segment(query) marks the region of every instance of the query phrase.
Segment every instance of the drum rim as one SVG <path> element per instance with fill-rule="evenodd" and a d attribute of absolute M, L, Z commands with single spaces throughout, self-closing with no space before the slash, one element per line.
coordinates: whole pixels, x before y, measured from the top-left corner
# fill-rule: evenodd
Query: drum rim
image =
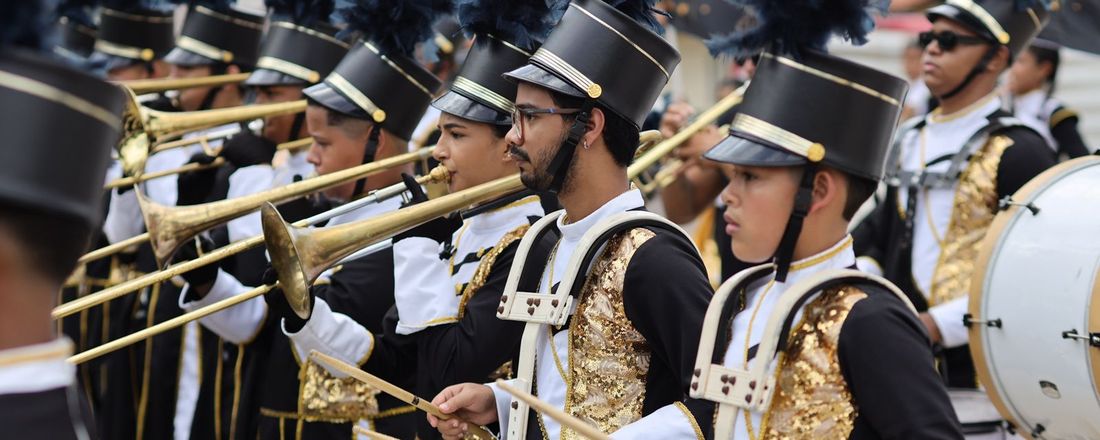
<path fill-rule="evenodd" d="M 971 280 L 971 286 L 978 286 L 978 290 L 969 296 L 968 313 L 976 319 L 982 319 L 981 312 L 984 297 L 986 274 L 995 249 L 999 248 L 1003 232 L 1020 214 L 1021 206 L 1012 206 L 996 214 L 980 244 L 978 257 Z M 993 380 L 989 366 L 985 358 L 982 337 L 984 326 L 974 325 L 968 329 L 969 349 L 979 381 L 995 407 L 1016 430 L 1018 434 L 1029 440 L 1033 438 L 1019 422 L 1017 412 L 1009 411 L 1007 403 L 1002 397 L 999 388 Z M 1083 156 L 1056 165 L 1046 170 L 1028 182 L 1012 196 L 1019 203 L 1030 203 L 1038 192 L 1048 187 L 1055 178 L 1075 170 L 1100 165 L 1100 156 Z M 1100 331 L 1100 307 L 1093 305 L 1093 300 L 1100 298 L 1100 272 L 1095 276 L 1095 283 L 1090 300 L 1089 326 Z M 1092 370 L 1094 392 L 1100 394 L 1100 350 L 1089 350 L 1090 369 Z"/>

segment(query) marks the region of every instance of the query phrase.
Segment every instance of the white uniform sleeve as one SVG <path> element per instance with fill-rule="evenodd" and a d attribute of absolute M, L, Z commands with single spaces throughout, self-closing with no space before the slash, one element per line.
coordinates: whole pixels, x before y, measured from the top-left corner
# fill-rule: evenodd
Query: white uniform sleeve
<path fill-rule="evenodd" d="M 872 275 L 883 276 L 883 270 L 878 261 L 870 257 L 865 256 L 861 256 L 856 259 L 857 268 L 861 271 Z"/>
<path fill-rule="evenodd" d="M 260 192 L 271 188 L 274 176 L 271 166 L 266 165 L 254 165 L 236 170 L 229 178 L 229 188 L 227 194 L 227 199 L 231 199 L 245 196 Z M 256 211 L 234 219 L 227 223 L 229 241 L 237 241 L 262 234 L 260 212 Z"/>
<path fill-rule="evenodd" d="M 144 222 L 134 189 L 120 195 L 117 189 L 111 191 L 108 212 L 103 227 L 103 231 L 109 242 L 114 243 L 133 237 L 142 233 L 144 229 Z"/>
<path fill-rule="evenodd" d="M 266 317 L 267 311 L 267 305 L 262 297 L 256 297 L 237 305 L 210 315 L 198 320 L 202 325 L 213 331 L 226 340 L 235 344 L 240 344 L 252 341 L 257 335 Z M 180 296 L 179 305 L 184 311 L 190 311 L 242 293 L 251 289 L 241 283 L 231 275 L 219 269 L 214 283 L 206 296 L 196 301 L 186 302 L 187 295 L 191 288 L 190 284 L 185 286 Z"/>
<path fill-rule="evenodd" d="M 667 405 L 640 419 L 623 427 L 612 434 L 611 438 L 619 440 L 634 439 L 703 439 L 702 433 L 690 412 L 682 404 Z"/>
<path fill-rule="evenodd" d="M 411 237 L 393 244 L 395 288 L 395 302 L 400 318 L 395 330 L 399 334 L 408 335 L 432 326 L 457 321 L 459 298 L 455 291 L 447 261 L 439 258 L 441 244 L 433 240 L 420 237 Z"/>
<path fill-rule="evenodd" d="M 498 422 L 500 430 L 501 438 L 508 432 L 509 424 L 509 411 L 512 398 L 511 394 L 501 389 L 494 383 L 486 384 L 493 392 L 496 405 L 496 409 L 498 417 Z M 506 381 L 509 385 L 516 386 L 516 381 L 514 379 Z"/>
<path fill-rule="evenodd" d="M 323 299 L 316 297 L 311 317 L 297 333 L 289 333 L 283 327 L 283 332 L 289 337 L 300 359 L 306 359 L 311 351 L 315 350 L 354 365 L 361 365 L 369 359 L 374 347 L 374 336 L 370 331 L 346 315 L 332 311 Z M 329 370 L 335 377 L 345 377 L 346 375 L 338 371 Z"/>
<path fill-rule="evenodd" d="M 169 175 L 145 181 L 141 186 L 145 193 L 152 201 L 167 206 L 175 206 L 178 194 L 177 189 L 177 175 Z M 145 173 L 150 173 L 177 168 L 185 164 L 189 159 L 188 149 L 171 149 L 150 156 L 146 162 Z"/>
<path fill-rule="evenodd" d="M 928 311 L 940 331 L 943 341 L 943 347 L 952 348 L 968 344 L 968 330 L 963 323 L 963 317 L 968 311 L 969 296 L 968 295 L 931 307 Z"/>

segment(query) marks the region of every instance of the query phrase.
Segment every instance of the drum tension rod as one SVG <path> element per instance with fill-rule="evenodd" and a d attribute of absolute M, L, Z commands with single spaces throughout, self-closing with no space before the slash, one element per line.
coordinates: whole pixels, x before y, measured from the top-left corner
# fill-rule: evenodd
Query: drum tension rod
<path fill-rule="evenodd" d="M 1024 203 L 1016 202 L 1010 194 L 1001 199 L 998 204 L 998 210 L 1001 211 L 1007 210 L 1010 206 L 1016 206 L 1025 208 L 1029 210 L 1033 216 L 1038 214 L 1040 212 L 1040 208 L 1035 205 L 1031 202 Z"/>
<path fill-rule="evenodd" d="M 1088 342 L 1091 346 L 1095 347 L 1100 348 L 1100 333 L 1092 333 L 1085 335 L 1078 333 L 1076 329 L 1071 330 L 1062 332 L 1062 337 L 1065 339 L 1070 339 L 1083 340 Z"/>
<path fill-rule="evenodd" d="M 1002 320 L 999 318 L 988 320 L 980 320 L 974 319 L 971 314 L 968 313 L 963 316 L 963 324 L 968 328 L 975 324 L 984 325 L 988 327 L 995 328 L 1002 328 Z"/>

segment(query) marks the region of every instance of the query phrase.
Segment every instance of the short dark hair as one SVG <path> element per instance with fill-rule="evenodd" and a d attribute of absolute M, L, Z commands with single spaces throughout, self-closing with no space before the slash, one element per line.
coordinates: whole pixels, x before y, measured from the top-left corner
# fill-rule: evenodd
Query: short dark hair
<path fill-rule="evenodd" d="M 361 136 L 370 128 L 373 123 L 369 120 L 338 112 L 327 107 L 312 98 L 307 98 L 307 105 L 322 109 L 325 112 L 327 125 L 338 127 L 351 137 L 356 137 Z"/>
<path fill-rule="evenodd" d="M 11 234 L 20 247 L 29 266 L 41 274 L 58 283 L 65 281 L 74 269 L 78 259 L 87 249 L 92 230 L 85 222 L 74 217 L 46 211 L 16 203 L 0 202 L 0 228 Z"/>
<path fill-rule="evenodd" d="M 1036 58 L 1036 64 L 1050 63 L 1051 67 L 1050 75 L 1045 80 L 1046 83 L 1050 85 L 1052 89 L 1054 87 L 1060 63 L 1060 53 L 1058 49 L 1054 48 L 1049 48 L 1035 45 L 1031 45 L 1026 49 Z"/>
<path fill-rule="evenodd" d="M 508 133 L 512 127 L 511 125 L 493 124 L 489 124 L 492 129 L 493 133 L 498 139 L 506 137 Z"/>
<path fill-rule="evenodd" d="M 603 136 L 604 141 L 611 153 L 616 164 L 623 167 L 630 165 L 639 142 L 639 134 L 638 127 L 631 121 L 612 111 L 602 104 L 597 104 L 596 108 L 600 109 L 605 116 Z M 555 105 L 562 108 L 579 108 L 583 103 L 583 98 L 575 97 L 556 92 L 550 91 L 551 96 Z"/>
<path fill-rule="evenodd" d="M 843 212 L 842 214 L 845 220 L 851 220 L 855 214 L 867 200 L 871 197 L 878 187 L 878 182 L 867 178 L 855 176 L 847 173 L 843 173 L 845 177 L 847 189 L 847 195 Z"/>

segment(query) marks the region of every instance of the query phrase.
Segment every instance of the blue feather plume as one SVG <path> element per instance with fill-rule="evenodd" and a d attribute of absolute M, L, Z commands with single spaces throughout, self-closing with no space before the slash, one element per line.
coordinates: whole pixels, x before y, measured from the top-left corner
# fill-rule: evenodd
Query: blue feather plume
<path fill-rule="evenodd" d="M 531 51 L 542 43 L 563 15 L 568 6 L 568 0 L 455 0 L 455 13 L 462 29 L 469 36 L 489 34 Z"/>
<path fill-rule="evenodd" d="M 753 56 L 765 50 L 770 50 L 778 54 L 799 58 L 807 50 L 825 51 L 830 35 L 838 35 L 857 45 L 866 43 L 868 34 L 874 27 L 872 12 L 883 12 L 888 2 L 881 0 L 727 0 L 730 4 L 743 7 L 747 15 L 747 29 L 739 29 L 726 35 L 714 37 L 706 42 L 713 55 L 728 55 L 739 59 Z"/>
<path fill-rule="evenodd" d="M 654 7 L 657 0 L 603 0 L 608 4 L 654 32 L 660 34 L 664 34 L 664 28 L 657 20 L 655 14 L 667 15 L 668 14 Z"/>
<path fill-rule="evenodd" d="M 0 1 L 0 46 L 11 47 L 20 47 L 38 52 L 43 52 L 52 49 L 56 38 L 54 23 L 57 18 L 54 12 L 58 1 L 52 0 L 31 1 L 27 0 L 11 0 L 9 1 Z"/>
<path fill-rule="evenodd" d="M 179 0 L 99 0 L 100 6 L 111 9 L 121 11 L 158 11 L 163 12 L 172 9 L 175 4 L 187 3 Z"/>
<path fill-rule="evenodd" d="M 330 23 L 330 18 L 334 11 L 335 5 L 333 0 L 266 0 L 265 4 L 271 11 L 273 15 L 273 19 L 289 21 L 302 26 L 311 27 L 319 23 Z"/>
<path fill-rule="evenodd" d="M 57 13 L 58 17 L 64 17 L 73 22 L 91 28 L 96 28 L 93 18 L 92 11 L 96 5 L 96 0 L 62 0 L 57 8 Z"/>
<path fill-rule="evenodd" d="M 1051 0 L 1015 0 L 1015 9 L 1018 11 L 1023 11 L 1029 8 L 1040 8 L 1046 10 L 1050 10 L 1052 2 Z"/>
<path fill-rule="evenodd" d="M 344 33 L 359 32 L 365 40 L 372 42 L 383 54 L 396 54 L 412 56 L 417 44 L 433 37 L 434 33 L 433 25 L 436 19 L 451 12 L 452 4 L 450 0 L 356 0 L 352 6 L 337 11 L 347 23 L 348 27 Z"/>

